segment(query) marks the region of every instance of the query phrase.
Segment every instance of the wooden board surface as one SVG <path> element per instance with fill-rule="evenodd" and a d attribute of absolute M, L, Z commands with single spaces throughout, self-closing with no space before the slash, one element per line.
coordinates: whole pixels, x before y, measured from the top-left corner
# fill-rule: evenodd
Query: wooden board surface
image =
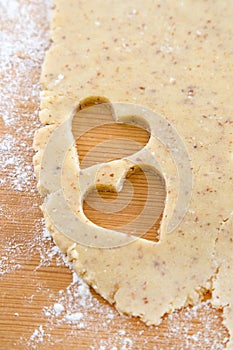
<path fill-rule="evenodd" d="M 38 117 L 39 95 L 39 77 L 44 53 L 49 44 L 48 35 L 48 19 L 49 5 L 47 1 L 13 0 L 9 2 L 3 2 L 2 17 L 3 30 L 2 41 L 1 97 L 0 135 L 1 139 L 0 154 L 0 226 L 1 233 L 0 248 L 0 350 L 20 349 L 145 349 L 223 349 L 229 335 L 222 324 L 221 310 L 213 310 L 206 300 L 200 307 L 183 309 L 172 315 L 165 316 L 163 322 L 158 327 L 148 327 L 136 319 L 120 315 L 108 303 L 91 291 L 89 295 L 81 281 L 72 280 L 72 274 L 47 234 L 39 206 L 42 200 L 37 192 L 32 166 L 32 141 L 34 132 L 39 126 Z M 86 214 L 99 224 L 113 225 L 120 220 L 130 220 L 135 214 L 135 207 L 140 212 L 145 200 L 146 184 L 143 174 L 136 174 L 132 181 L 136 189 L 133 205 L 108 221 L 108 217 L 101 215 L 86 204 Z M 79 152 L 84 154 L 101 139 L 110 134 L 117 138 L 124 133 L 133 132 L 135 140 L 144 144 L 148 138 L 144 130 L 136 131 L 126 127 L 117 127 L 111 124 L 108 129 L 95 130 L 91 135 L 82 138 L 78 144 Z M 156 185 L 161 195 L 156 198 L 162 211 L 164 196 L 162 182 L 158 181 Z M 156 229 L 159 224 L 159 219 L 150 232 L 149 239 L 156 239 Z M 114 194 L 108 198 L 106 193 L 101 195 L 107 200 L 114 200 Z"/>

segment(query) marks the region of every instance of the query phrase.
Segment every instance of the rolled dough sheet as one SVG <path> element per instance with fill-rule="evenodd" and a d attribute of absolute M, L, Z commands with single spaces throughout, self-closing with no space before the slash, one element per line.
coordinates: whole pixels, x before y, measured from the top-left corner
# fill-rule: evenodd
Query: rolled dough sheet
<path fill-rule="evenodd" d="M 232 259 L 227 249 L 229 241 L 233 239 L 232 220 L 228 220 L 232 211 L 233 120 L 232 89 L 233 2 L 218 0 L 210 5 L 206 2 L 186 0 L 177 2 L 169 1 L 109 1 L 93 0 L 87 1 L 55 0 L 51 28 L 51 47 L 46 53 L 41 80 L 42 86 L 40 119 L 46 126 L 40 129 L 35 136 L 34 147 L 37 152 L 34 158 L 35 171 L 39 180 L 41 171 L 41 163 L 46 145 L 55 128 L 68 119 L 77 108 L 81 100 L 94 95 L 103 96 L 112 101 L 135 103 L 146 107 L 162 116 L 175 127 L 184 142 L 190 157 L 193 169 L 193 189 L 189 208 L 183 220 L 171 235 L 162 234 L 158 243 L 140 239 L 128 245 L 113 249 L 90 248 L 72 241 L 55 228 L 45 210 L 49 200 L 56 207 L 56 190 L 45 189 L 39 181 L 38 186 L 45 198 L 43 209 L 47 226 L 59 248 L 66 253 L 74 268 L 90 285 L 121 312 L 140 317 L 147 324 L 158 324 L 164 314 L 189 304 L 194 305 L 201 301 L 206 290 L 213 292 L 213 304 L 224 309 L 225 323 L 232 335 L 233 330 L 232 315 Z M 64 180 L 67 185 L 77 170 L 70 157 L 67 165 L 70 171 Z M 233 348 L 231 339 L 227 348 Z M 228 223 L 227 230 L 224 229 L 224 222 Z M 62 137 L 58 143 L 62 144 Z"/>

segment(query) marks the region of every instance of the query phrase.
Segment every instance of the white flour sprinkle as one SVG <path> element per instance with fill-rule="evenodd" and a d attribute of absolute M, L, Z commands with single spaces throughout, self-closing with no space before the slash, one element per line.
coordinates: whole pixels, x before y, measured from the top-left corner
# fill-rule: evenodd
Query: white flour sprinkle
<path fill-rule="evenodd" d="M 59 303 L 55 303 L 53 307 L 54 309 L 55 315 L 58 316 L 64 311 L 64 307 L 63 305 Z"/>
<path fill-rule="evenodd" d="M 120 329 L 118 333 L 120 334 L 118 335 L 124 336 L 126 332 L 125 331 L 124 329 Z"/>
<path fill-rule="evenodd" d="M 124 341 L 123 347 L 120 349 L 125 350 L 129 349 L 127 350 L 133 349 L 133 341 L 131 339 L 127 338 L 125 338 Z"/>
<path fill-rule="evenodd" d="M 42 342 L 43 342 L 44 333 L 45 333 L 42 326 L 39 326 L 39 329 L 35 329 L 35 330 L 30 338 L 31 342 L 32 341 L 36 340 L 37 343 Z"/>
<path fill-rule="evenodd" d="M 40 325 L 38 329 L 35 329 L 33 333 L 30 338 L 30 343 L 31 349 L 37 349 L 39 344 L 44 342 L 45 338 L 49 339 L 51 337 L 50 334 L 46 334 L 45 331 L 41 325 Z"/>
<path fill-rule="evenodd" d="M 67 314 L 65 317 L 66 321 L 68 321 L 68 323 L 76 323 L 82 319 L 83 318 L 83 314 L 81 312 L 77 312 L 72 314 Z"/>
<path fill-rule="evenodd" d="M 31 159 L 26 159 L 28 153 L 29 155 L 32 148 L 27 146 L 27 144 L 23 142 L 19 142 L 12 134 L 7 133 L 1 138 L 0 149 L 0 172 L 1 176 L 0 181 L 0 186 L 3 185 L 8 186 L 12 189 L 18 191 L 23 191 L 27 192 L 29 188 L 31 193 L 34 192 L 34 189 L 30 188 L 32 179 L 34 178 L 32 165 L 31 163 Z"/>

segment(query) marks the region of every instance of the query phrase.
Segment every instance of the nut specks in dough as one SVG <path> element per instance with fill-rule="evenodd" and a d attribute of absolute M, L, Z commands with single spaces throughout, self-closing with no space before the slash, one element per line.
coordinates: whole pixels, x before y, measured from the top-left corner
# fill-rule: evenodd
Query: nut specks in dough
<path fill-rule="evenodd" d="M 35 139 L 35 147 L 38 152 L 35 158 L 36 171 L 39 179 L 41 172 L 40 167 L 48 140 L 54 127 L 59 126 L 70 118 L 82 100 L 89 96 L 105 96 L 112 102 L 119 101 L 143 105 L 167 119 L 176 129 L 184 141 L 192 163 L 193 177 L 192 195 L 188 209 L 183 220 L 171 235 L 163 235 L 156 244 L 140 239 L 128 245 L 114 249 L 89 248 L 80 244 L 76 244 L 55 227 L 45 210 L 48 200 L 52 201 L 59 194 L 56 188 L 50 189 L 43 208 L 47 225 L 61 251 L 66 252 L 73 267 L 95 290 L 122 312 L 139 317 L 148 324 L 159 324 L 162 316 L 184 306 L 197 304 L 204 300 L 207 290 L 212 294 L 213 305 L 223 309 L 225 323 L 231 335 L 233 331 L 232 316 L 231 268 L 230 245 L 233 233 L 231 214 L 232 210 L 232 135 L 233 129 L 231 87 L 232 83 L 230 73 L 233 59 L 231 51 L 233 32 L 232 26 L 233 4 L 226 1 L 218 1 L 209 8 L 205 3 L 185 1 L 174 4 L 156 4 L 152 1 L 136 3 L 133 11 L 130 1 L 108 3 L 93 0 L 94 12 L 90 3 L 80 2 L 80 8 L 74 7 L 72 1 L 56 0 L 51 33 L 53 43 L 46 56 L 42 72 L 41 121 L 50 125 L 39 131 Z M 66 187 L 71 177 L 77 175 L 77 168 L 70 156 L 66 163 L 69 173 L 62 178 Z M 54 210 L 58 209 L 59 201 L 54 200 Z M 168 164 L 166 170 L 168 175 L 172 167 Z M 62 147 L 62 137 L 57 140 Z M 231 349 L 232 339 L 227 346 Z M 45 194 L 43 186 L 40 191 Z"/>

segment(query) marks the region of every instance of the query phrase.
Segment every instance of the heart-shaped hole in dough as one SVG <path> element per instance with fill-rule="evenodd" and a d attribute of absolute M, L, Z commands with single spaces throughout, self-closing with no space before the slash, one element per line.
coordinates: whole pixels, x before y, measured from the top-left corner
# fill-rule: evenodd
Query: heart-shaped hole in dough
<path fill-rule="evenodd" d="M 135 234 L 149 240 L 158 241 L 159 237 L 158 233 L 165 203 L 166 192 L 164 179 L 156 172 L 138 168 L 129 173 L 121 191 L 115 192 L 108 188 L 94 190 L 88 193 L 83 204 L 84 212 L 88 219 L 99 226 L 130 234 Z M 135 125 L 128 123 L 113 123 L 113 118 L 111 112 L 105 105 L 107 99 L 99 97 L 91 97 L 81 102 L 79 111 L 72 126 L 75 133 L 77 128 L 80 136 L 77 139 L 76 144 L 81 168 L 85 169 L 99 163 L 104 163 L 129 156 L 139 151 L 146 145 L 150 138 L 150 134 L 146 129 L 139 125 Z M 95 109 L 87 108 L 99 104 Z M 145 227 L 149 227 L 145 234 L 143 231 Z M 147 202 L 147 210 L 142 211 Z M 149 185 L 150 191 L 147 190 Z M 136 219 L 140 216 L 140 220 Z"/>
<path fill-rule="evenodd" d="M 107 191 L 93 191 L 88 194 L 83 205 L 85 215 L 93 222 L 98 225 L 106 228 L 130 234 L 136 231 L 138 235 L 146 239 L 158 242 L 159 238 L 158 233 L 163 212 L 166 194 L 164 183 L 161 177 L 148 171 L 145 177 L 145 171 L 139 169 L 127 178 L 128 181 L 123 187 L 120 193 Z M 106 202 L 106 211 L 98 210 L 98 206 L 100 199 Z M 148 178 L 150 183 L 150 189 L 152 190 L 154 195 L 148 199 Z M 119 209 L 117 211 L 110 213 L 108 207 L 112 204 L 116 209 L 116 205 Z M 147 201 L 149 205 L 150 209 L 144 213 L 142 213 Z M 132 197 L 129 189 L 128 183 L 132 183 L 133 191 Z M 150 227 L 146 233 L 144 233 L 144 228 L 149 226 Z M 140 214 L 140 221 L 135 221 L 135 220 Z M 150 223 L 153 215 L 152 226 Z"/>

